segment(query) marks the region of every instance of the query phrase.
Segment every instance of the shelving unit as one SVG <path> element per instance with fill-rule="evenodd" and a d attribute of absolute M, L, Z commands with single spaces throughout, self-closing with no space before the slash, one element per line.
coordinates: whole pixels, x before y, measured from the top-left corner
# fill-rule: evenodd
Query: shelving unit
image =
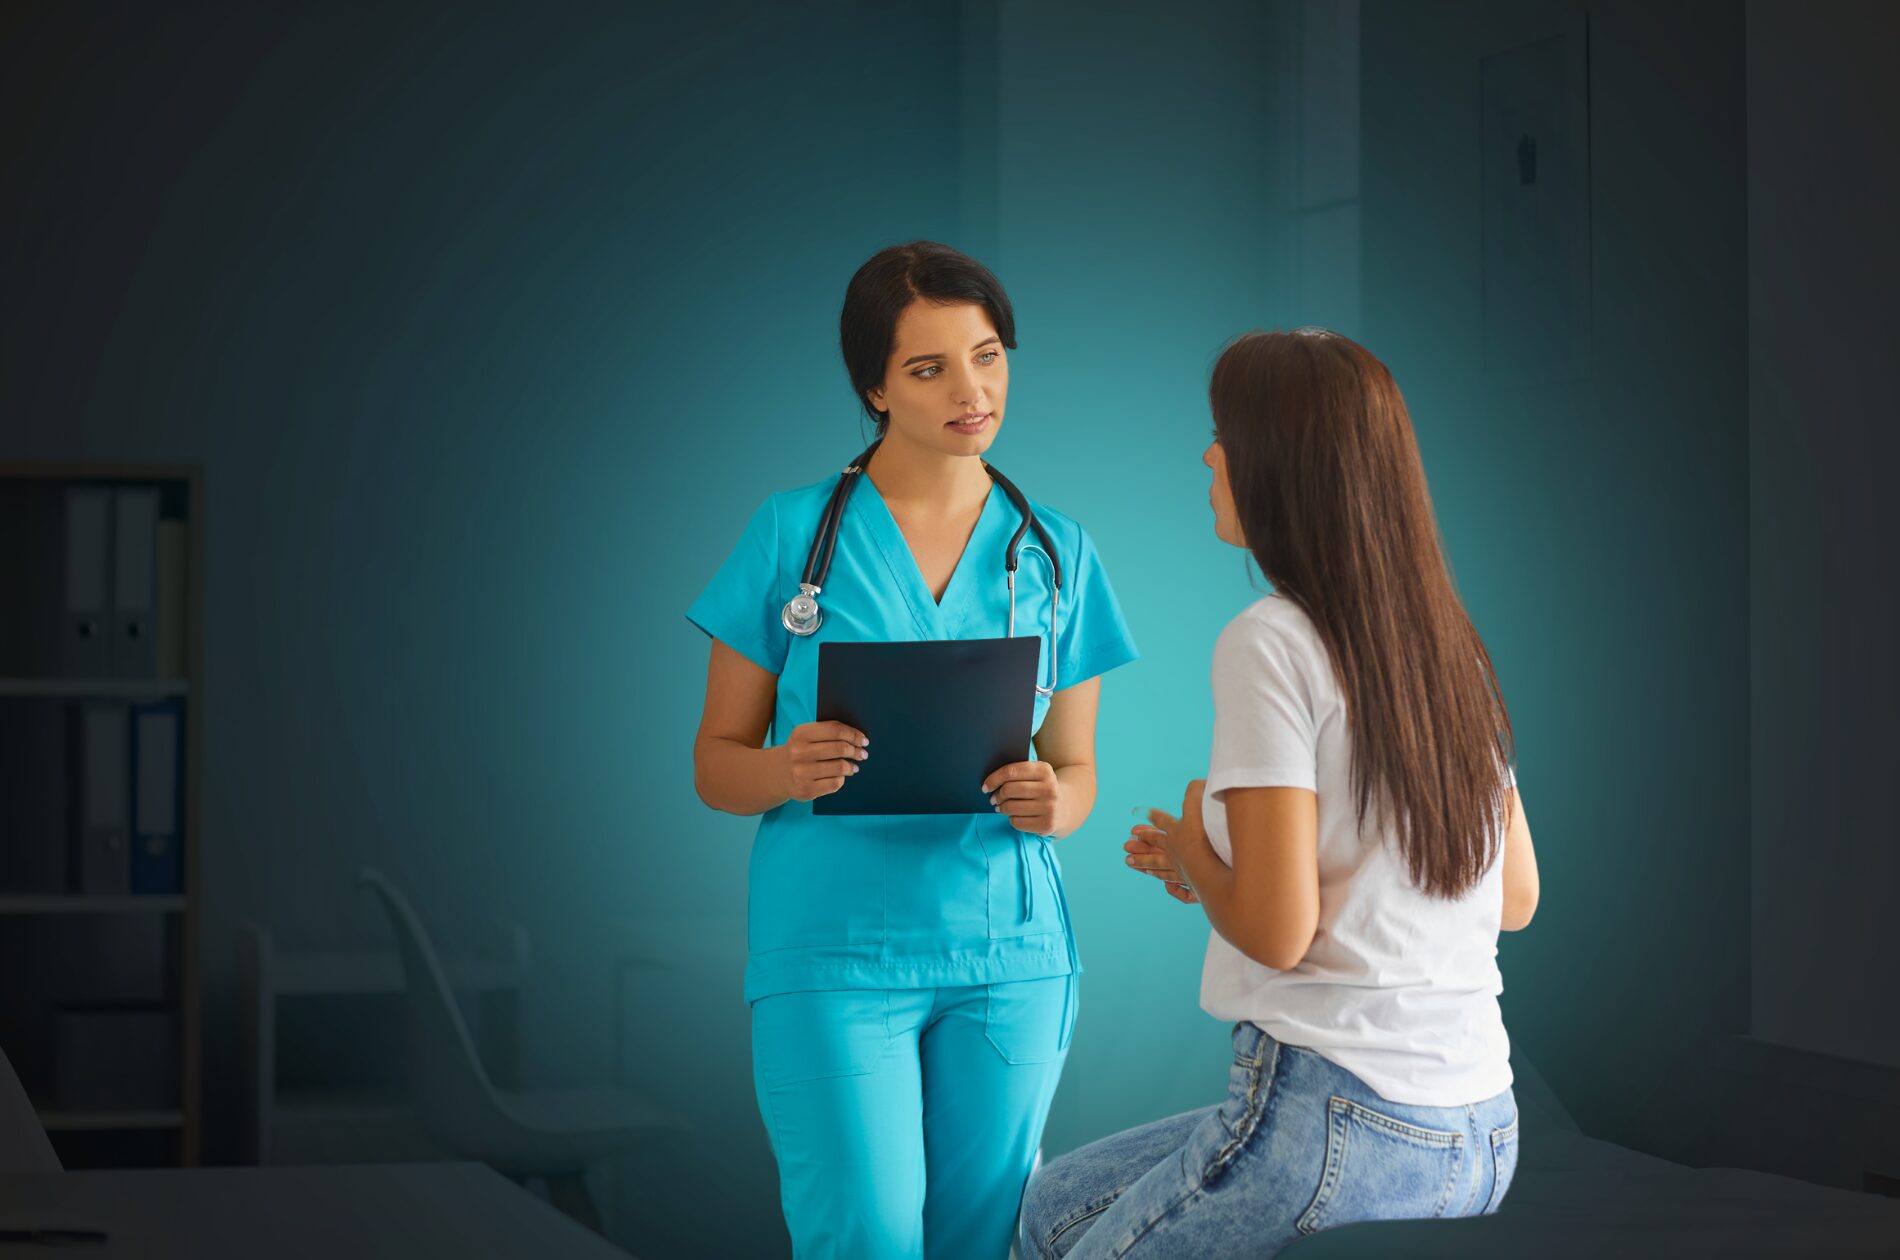
<path fill-rule="evenodd" d="M 73 677 L 58 668 L 20 673 L 11 662 L 0 666 L 0 723 L 10 722 L 8 752 L 43 768 L 61 765 L 63 750 L 46 746 L 73 702 L 177 700 L 182 708 L 180 856 L 180 892 L 175 895 L 77 893 L 49 864 L 30 887 L 0 887 L 0 1041 L 66 1166 L 166 1163 L 196 1165 L 202 1146 L 199 834 L 201 813 L 203 473 L 190 466 L 0 463 L 0 495 L 15 505 L 80 488 L 156 490 L 163 521 L 183 524 L 182 677 Z M 52 1011 L 62 1004 L 97 1001 L 118 983 L 148 988 L 136 999 L 178 1013 L 180 1076 L 176 1107 L 64 1109 L 53 1104 Z M 9 538 L 6 600 L 11 618 L 66 613 L 62 558 L 24 556 L 19 538 Z M 13 852 L 53 852 L 72 843 L 71 835 L 33 834 L 19 826 L 0 836 Z M 31 705 L 47 718 L 39 724 L 19 716 Z"/>

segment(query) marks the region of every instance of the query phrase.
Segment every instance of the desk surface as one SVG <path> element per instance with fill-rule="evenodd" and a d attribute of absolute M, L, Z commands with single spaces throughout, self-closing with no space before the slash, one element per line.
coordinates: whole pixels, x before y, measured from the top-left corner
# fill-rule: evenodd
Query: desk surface
<path fill-rule="evenodd" d="M 406 1164 L 117 1170 L 0 1175 L 0 1227 L 91 1222 L 109 1230 L 107 1245 L 70 1248 L 0 1243 L 0 1258 L 65 1255 L 146 1260 L 218 1260 L 267 1256 L 275 1260 L 430 1260 L 479 1256 L 588 1260 L 627 1260 L 627 1254 L 487 1167 L 477 1163 L 414 1163 Z"/>

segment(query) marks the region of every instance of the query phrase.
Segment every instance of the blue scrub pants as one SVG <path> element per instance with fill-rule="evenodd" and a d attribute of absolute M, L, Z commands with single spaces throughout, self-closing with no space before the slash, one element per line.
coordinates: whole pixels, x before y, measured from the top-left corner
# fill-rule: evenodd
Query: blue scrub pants
<path fill-rule="evenodd" d="M 1074 1024 L 1075 974 L 1024 981 L 929 989 L 807 991 L 770 995 L 752 1004 L 754 1078 L 760 1109 L 780 1171 L 781 1201 L 796 1260 L 926 1257 L 936 1260 L 1005 1260 Z"/>

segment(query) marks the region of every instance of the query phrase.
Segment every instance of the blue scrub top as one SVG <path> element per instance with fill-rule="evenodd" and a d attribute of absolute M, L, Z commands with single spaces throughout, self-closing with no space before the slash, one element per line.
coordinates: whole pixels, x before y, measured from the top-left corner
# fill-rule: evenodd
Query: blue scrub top
<path fill-rule="evenodd" d="M 1039 978 L 1080 972 L 1051 841 L 1017 831 L 981 797 L 981 782 L 972 782 L 973 815 L 814 816 L 810 802 L 788 801 L 762 814 L 749 862 L 746 1001 L 798 990 L 947 987 Z M 825 504 L 841 473 L 817 483 L 773 495 L 754 513 L 737 545 L 686 613 L 693 624 L 779 677 L 769 745 L 783 742 L 795 726 L 814 720 L 818 646 L 823 641 L 889 641 L 1002 637 L 1009 621 L 1004 551 L 1021 518 L 1002 489 L 994 484 L 940 604 L 933 599 L 896 522 L 868 476 L 852 489 L 822 595 L 823 623 L 813 636 L 794 637 L 780 623 L 781 608 L 794 596 Z M 1032 500 L 1030 504 L 1056 546 L 1064 577 L 1057 627 L 1060 690 L 1137 659 L 1137 650 L 1091 539 L 1075 520 Z M 1041 639 L 1039 682 L 1048 685 L 1050 578 L 1031 531 L 1024 538 L 1017 577 L 1015 632 Z M 1036 695 L 1031 730 L 1039 730 L 1050 701 Z M 877 731 L 868 731 L 872 756 L 878 752 Z"/>

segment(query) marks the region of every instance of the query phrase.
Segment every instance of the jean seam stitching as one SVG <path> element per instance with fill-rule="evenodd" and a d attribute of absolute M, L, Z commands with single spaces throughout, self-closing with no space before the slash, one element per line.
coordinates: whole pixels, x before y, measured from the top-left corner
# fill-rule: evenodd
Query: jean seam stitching
<path fill-rule="evenodd" d="M 1344 1111 L 1335 1104 L 1345 1101 L 1335 1096 L 1328 1103 L 1327 1146 L 1321 1181 L 1312 1200 L 1296 1222 L 1296 1229 L 1305 1236 L 1318 1231 L 1312 1223 L 1329 1199 L 1343 1158 L 1348 1135 Z"/>
<path fill-rule="evenodd" d="M 1191 1183 L 1178 1197 L 1147 1221 L 1141 1224 L 1130 1236 L 1111 1253 L 1111 1260 L 1116 1260 L 1127 1255 L 1132 1248 L 1164 1221 L 1179 1214 L 1189 1203 L 1204 1196 L 1203 1185 Z"/>
<path fill-rule="evenodd" d="M 1372 1126 L 1385 1129 L 1397 1136 L 1417 1141 L 1424 1145 L 1446 1148 L 1462 1147 L 1465 1134 L 1450 1131 L 1429 1129 L 1407 1123 L 1386 1115 L 1349 1099 L 1334 1096 L 1335 1101 L 1343 1103 L 1350 1115 Z"/>
<path fill-rule="evenodd" d="M 1053 1248 L 1054 1243 L 1080 1223 L 1097 1216 L 1106 1211 L 1120 1197 L 1118 1192 L 1098 1204 L 1085 1209 L 1063 1223 L 1051 1233 L 1042 1245 L 1047 1250 Z"/>
<path fill-rule="evenodd" d="M 1499 1185 L 1501 1168 L 1499 1157 L 1500 1147 L 1517 1140 L 1517 1132 L 1521 1117 L 1517 1117 L 1509 1125 L 1491 1131 L 1490 1150 L 1492 1158 L 1493 1185 L 1480 1214 L 1485 1215 L 1493 1214 L 1501 1204 L 1508 1186 L 1508 1179 L 1503 1187 Z"/>
<path fill-rule="evenodd" d="M 1209 1186 L 1221 1177 L 1238 1152 L 1258 1129 L 1262 1115 L 1271 1098 L 1273 1079 L 1277 1074 L 1280 1046 L 1277 1040 L 1273 1043 L 1273 1065 L 1265 1067 L 1267 1039 L 1262 1035 L 1252 1061 L 1248 1095 L 1239 1124 L 1233 1132 L 1231 1139 L 1220 1148 L 1202 1171 L 1199 1180 L 1201 1186 Z M 1267 1084 L 1265 1097 L 1261 1092 L 1263 1078 Z"/>

